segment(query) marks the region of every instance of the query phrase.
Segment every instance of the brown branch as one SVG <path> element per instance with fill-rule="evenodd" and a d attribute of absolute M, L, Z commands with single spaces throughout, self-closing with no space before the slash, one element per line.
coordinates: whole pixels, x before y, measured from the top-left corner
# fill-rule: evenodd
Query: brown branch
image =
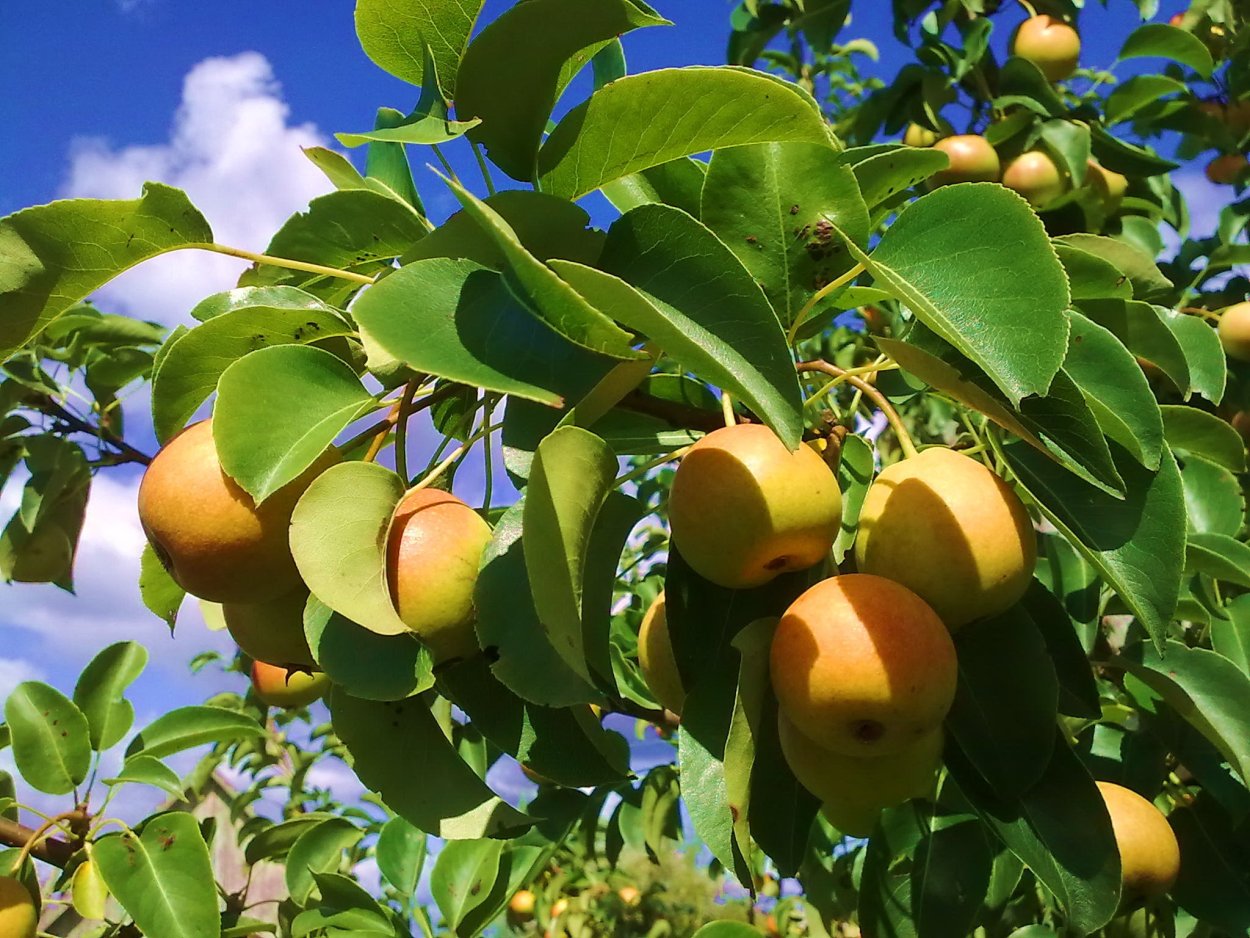
<path fill-rule="evenodd" d="M 636 412 L 659 418 L 675 427 L 688 428 L 710 432 L 723 427 L 724 421 L 720 412 L 658 398 L 636 390 L 626 395 L 620 403 L 621 407 Z M 746 422 L 742 417 L 739 422 Z"/>
<path fill-rule="evenodd" d="M 146 466 L 151 463 L 152 457 L 127 443 L 121 438 L 101 426 L 93 425 L 74 414 L 49 395 L 32 395 L 26 400 L 29 405 L 65 424 L 69 430 L 91 435 L 101 443 L 112 447 L 118 452 L 108 455 L 108 464 L 117 464 L 129 462 L 139 463 Z"/>
<path fill-rule="evenodd" d="M 80 846 L 57 838 L 46 837 L 29 852 L 31 856 L 63 869 Z M 10 819 L 0 817 L 0 843 L 19 849 L 24 848 L 36 834 L 35 830 Z"/>
<path fill-rule="evenodd" d="M 618 698 L 609 700 L 606 708 L 606 712 L 621 714 L 645 721 L 669 732 L 675 731 L 680 725 L 680 716 L 666 709 L 653 709 L 641 706 L 630 701 Z"/>

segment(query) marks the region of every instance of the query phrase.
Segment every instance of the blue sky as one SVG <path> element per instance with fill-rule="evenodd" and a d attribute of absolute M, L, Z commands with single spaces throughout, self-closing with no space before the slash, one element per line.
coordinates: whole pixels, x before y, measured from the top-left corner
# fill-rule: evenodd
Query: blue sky
<path fill-rule="evenodd" d="M 149 177 L 185 187 L 205 212 L 221 241 L 258 250 L 287 216 L 328 186 L 299 152 L 299 146 L 331 143 L 332 132 L 365 129 L 380 104 L 408 110 L 417 90 L 375 68 L 356 44 L 349 0 L 308 0 L 297 4 L 243 0 L 191 3 L 168 0 L 5 0 L 0 5 L 0 129 L 0 214 L 68 195 L 133 198 Z M 171 706 L 201 701 L 226 683 L 215 671 L 191 678 L 184 665 L 200 649 L 227 647 L 219 637 L 207 633 L 192 609 L 173 639 L 139 604 L 136 582 L 141 537 L 134 514 L 135 473 L 122 470 L 98 477 L 80 559 L 78 598 L 48 587 L 0 586 L 0 696 L 21 679 L 39 677 L 68 690 L 80 667 L 103 645 L 125 637 L 142 641 L 153 650 L 153 665 L 136 689 L 140 723 Z M 177 254 L 129 274 L 98 297 L 102 307 L 174 324 L 203 295 L 230 287 L 242 265 L 228 259 Z M 644 30 L 625 38 L 630 70 L 723 62 L 731 4 L 726 0 L 651 0 L 677 27 Z M 1136 7 L 1128 0 L 1089 1 L 1082 27 L 1087 65 L 1109 66 L 1119 43 L 1136 22 Z M 891 33 L 885 0 L 855 0 L 855 20 L 845 35 L 871 37 L 882 49 L 881 73 L 893 74 L 903 51 Z M 450 211 L 452 200 L 423 168 L 429 156 L 414 152 L 419 184 L 435 217 Z M 142 395 L 127 408 L 138 443 L 150 446 Z M 466 151 L 452 157 L 466 182 L 478 179 Z M 994 41 L 1001 50 L 1009 27 L 1025 14 L 1012 9 Z M 485 20 L 507 7 L 505 0 L 487 0 Z M 1184 6 L 1177 0 L 1165 0 L 1164 17 Z M 0 507 L 12 511 L 13 491 Z"/>

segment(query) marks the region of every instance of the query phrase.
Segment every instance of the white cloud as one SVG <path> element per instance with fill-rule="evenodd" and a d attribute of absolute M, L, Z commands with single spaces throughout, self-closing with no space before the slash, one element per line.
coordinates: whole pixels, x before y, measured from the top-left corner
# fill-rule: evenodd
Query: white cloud
<path fill-rule="evenodd" d="M 114 147 L 108 139 L 81 138 L 74 142 L 64 195 L 68 197 L 136 198 L 145 181 L 156 180 L 183 189 L 211 223 L 217 242 L 260 251 L 284 220 L 331 186 L 303 155 L 300 148 L 326 143 L 314 124 L 289 125 L 290 114 L 268 60 L 257 52 L 246 52 L 230 57 L 209 58 L 197 64 L 186 76 L 181 105 L 174 117 L 168 142 Z M 231 288 L 246 263 L 209 253 L 184 251 L 156 258 L 123 275 L 99 291 L 98 298 L 106 308 L 169 324 L 186 320 L 187 311 L 205 295 Z"/>
<path fill-rule="evenodd" d="M 38 681 L 44 679 L 45 673 L 40 667 L 24 659 L 18 658 L 0 658 L 0 700 L 5 699 L 17 685 L 27 681 Z"/>

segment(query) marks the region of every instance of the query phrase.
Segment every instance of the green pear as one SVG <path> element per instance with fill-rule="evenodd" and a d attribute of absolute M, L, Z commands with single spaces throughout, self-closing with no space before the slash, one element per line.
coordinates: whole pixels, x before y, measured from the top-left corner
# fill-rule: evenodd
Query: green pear
<path fill-rule="evenodd" d="M 408 493 L 397 506 L 388 535 L 386 576 L 399 618 L 430 648 L 436 662 L 471 656 L 480 650 L 473 625 L 475 614 L 473 596 L 482 555 L 492 536 L 491 528 L 473 509 L 450 493 L 433 489 L 421 489 Z"/>
<path fill-rule="evenodd" d="M 321 698 L 330 688 L 329 678 L 322 672 L 311 673 L 288 669 L 258 661 L 253 661 L 251 675 L 253 691 L 258 699 L 270 706 L 287 709 L 304 707 Z"/>
<path fill-rule="evenodd" d="M 949 160 L 949 167 L 933 175 L 928 184 L 933 187 L 962 182 L 994 182 L 999 180 L 1001 172 L 1000 160 L 994 148 L 982 135 L 964 134 L 945 137 L 934 144 L 932 149 L 945 153 Z"/>
<path fill-rule="evenodd" d="M 823 580 L 800 595 L 785 612 L 776 629 L 770 651 L 771 678 L 781 711 L 802 734 L 821 747 L 846 756 L 871 757 L 901 753 L 939 728 L 953 702 L 957 673 L 955 649 L 948 630 L 936 614 L 919 596 L 894 581 L 865 574 L 846 574 Z"/>
<path fill-rule="evenodd" d="M 1081 47 L 1079 35 L 1071 26 L 1049 15 L 1038 15 L 1026 19 L 1017 29 L 1011 41 L 1011 53 L 1034 63 L 1049 81 L 1056 82 L 1070 77 L 1077 68 Z"/>
<path fill-rule="evenodd" d="M 953 630 L 976 619 L 1004 612 L 1022 597 L 1032 578 L 1036 560 L 1036 537 L 1028 512 L 1012 488 L 978 460 L 937 446 L 888 467 L 874 480 L 863 502 L 855 546 L 857 570 L 895 580 L 923 598 Z"/>
<path fill-rule="evenodd" d="M 640 667 L 648 687 L 657 701 L 666 709 L 676 714 L 680 714 L 685 697 L 667 623 L 665 597 L 662 591 L 651 604 L 644 616 L 638 636 L 638 654 Z"/>
<path fill-rule="evenodd" d="M 272 665 L 306 667 L 315 667 L 316 663 L 305 636 L 303 621 L 304 610 L 310 591 L 302 584 L 295 589 L 275 599 L 260 603 L 227 603 L 222 605 L 222 613 L 227 629 L 236 643 L 249 657 Z"/>
<path fill-rule="evenodd" d="M 257 603 L 274 599 L 300 586 L 300 578 L 288 544 L 289 519 L 299 498 L 315 478 L 339 458 L 332 447 L 304 473 L 258 505 L 221 467 L 213 438 L 211 421 L 206 420 L 185 429 L 162 448 L 144 474 L 138 497 L 139 516 L 146 535 L 172 578 L 187 592 L 202 599 L 222 603 Z"/>
<path fill-rule="evenodd" d="M 1087 170 L 1086 183 L 1101 199 L 1107 211 L 1113 213 L 1118 210 L 1128 189 L 1128 177 L 1108 169 L 1092 159 L 1087 161 Z"/>
<path fill-rule="evenodd" d="M 840 526 L 842 499 L 835 475 L 822 458 L 808 445 L 791 452 L 770 429 L 758 424 L 742 424 L 713 431 L 695 443 L 683 458 L 675 474 L 669 498 L 669 515 L 673 542 L 686 562 L 704 578 L 730 589 L 746 589 L 764 585 L 783 572 L 806 569 L 826 559 Z"/>

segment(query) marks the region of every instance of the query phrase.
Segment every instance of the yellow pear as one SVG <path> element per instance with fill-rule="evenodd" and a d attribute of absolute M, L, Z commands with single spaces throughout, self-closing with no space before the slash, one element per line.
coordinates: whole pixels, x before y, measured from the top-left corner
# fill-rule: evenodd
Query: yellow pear
<path fill-rule="evenodd" d="M 222 611 L 227 629 L 236 643 L 249 657 L 272 665 L 312 667 L 316 664 L 304 633 L 303 614 L 310 591 L 302 584 L 294 590 L 263 603 L 227 603 L 222 605 Z"/>
<path fill-rule="evenodd" d="M 314 673 L 292 670 L 254 660 L 251 673 L 253 690 L 256 696 L 267 705 L 286 709 L 306 706 L 319 699 L 329 690 L 330 682 L 327 676 L 320 672 Z"/>
<path fill-rule="evenodd" d="M 924 148 L 933 146 L 942 136 L 939 132 L 914 122 L 908 124 L 903 137 L 903 143 L 908 146 Z"/>
<path fill-rule="evenodd" d="M 1219 317 L 1218 334 L 1223 348 L 1228 357 L 1241 361 L 1250 362 L 1250 302 L 1241 302 L 1225 308 Z"/>
<path fill-rule="evenodd" d="M 1027 151 L 1010 162 L 1002 172 L 1002 185 L 1017 192 L 1035 207 L 1046 206 L 1064 193 L 1067 187 L 1067 182 L 1050 156 L 1040 151 Z"/>
<path fill-rule="evenodd" d="M 1134 791 L 1112 783 L 1099 781 L 1097 785 L 1109 813 L 1121 861 L 1122 883 L 1122 905 L 1166 893 L 1176 880 L 1180 865 L 1179 845 L 1167 818 L 1150 802 Z"/>
<path fill-rule="evenodd" d="M 822 580 L 799 596 L 780 619 L 770 650 L 771 679 L 781 710 L 801 733 L 822 747 L 844 755 L 864 757 L 896 754 L 910 748 L 939 728 L 953 701 L 957 672 L 955 650 L 947 628 L 927 604 L 907 588 L 877 575 L 849 574 Z"/>
<path fill-rule="evenodd" d="M 436 661 L 469 656 L 480 650 L 473 626 L 474 614 L 473 595 L 481 557 L 492 536 L 491 527 L 465 503 L 446 491 L 422 489 L 407 494 L 397 506 L 388 537 L 387 562 L 388 583 L 399 617 L 429 647 Z"/>
<path fill-rule="evenodd" d="M 866 758 L 846 755 L 823 748 L 800 732 L 782 712 L 778 714 L 778 728 L 781 747 L 787 763 L 800 783 L 822 801 L 826 817 L 843 833 L 860 837 L 869 835 L 883 809 L 932 792 L 936 774 L 940 766 L 944 739 L 941 727 L 933 729 L 907 748 L 897 753 Z"/>
<path fill-rule="evenodd" d="M 949 167 L 933 175 L 930 179 L 930 187 L 963 182 L 994 182 L 999 180 L 1001 172 L 1000 160 L 994 148 L 983 136 L 972 134 L 947 136 L 933 144 L 933 149 L 946 153 L 950 163 Z"/>
<path fill-rule="evenodd" d="M 1036 537 L 1026 510 L 1010 486 L 976 459 L 942 448 L 931 448 L 885 469 L 871 485 L 862 506 L 855 548 L 857 570 L 896 580 L 923 598 L 951 628 L 1006 610 L 1021 598 L 1030 583 L 1036 560 Z"/>
<path fill-rule="evenodd" d="M 521 925 L 533 919 L 536 903 L 536 898 L 533 892 L 527 889 L 522 889 L 515 893 L 509 901 L 507 918 L 511 925 Z"/>
<path fill-rule="evenodd" d="M 770 429 L 759 424 L 742 424 L 713 431 L 694 444 L 682 460 L 673 481 L 668 505 L 673 542 L 684 559 L 700 575 L 718 585 L 737 590 L 762 586 L 783 572 L 806 569 L 826 559 L 839 529 L 843 500 L 834 474 L 820 456 L 808 445 L 791 452 Z"/>
<path fill-rule="evenodd" d="M 173 579 L 188 593 L 211 602 L 252 603 L 274 599 L 298 587 L 300 580 L 288 543 L 289 522 L 297 501 L 314 479 L 339 457 L 332 447 L 305 472 L 259 505 L 222 470 L 208 419 L 183 430 L 162 448 L 144 474 L 138 497 L 139 517 L 147 537 Z"/>
<path fill-rule="evenodd" d="M 1058 19 L 1047 15 L 1037 15 L 1027 19 L 1018 27 L 1011 41 L 1011 53 L 1033 62 L 1050 82 L 1065 80 L 1073 74 L 1078 64 L 1081 45 L 1079 36 L 1075 29 Z"/>
<path fill-rule="evenodd" d="M 665 597 L 662 591 L 651 604 L 644 616 L 638 636 L 638 651 L 639 663 L 645 680 L 655 699 L 667 710 L 680 715 L 685 696 L 667 624 Z"/>
<path fill-rule="evenodd" d="M 1092 159 L 1087 161 L 1087 174 L 1086 178 L 1087 186 L 1098 194 L 1108 212 L 1115 212 L 1120 206 L 1128 188 L 1128 181 L 1127 177 L 1117 172 L 1107 169 Z"/>
<path fill-rule="evenodd" d="M 0 876 L 0 935 L 4 938 L 35 938 L 38 919 L 38 908 L 29 890 L 17 879 L 7 876 Z"/>

